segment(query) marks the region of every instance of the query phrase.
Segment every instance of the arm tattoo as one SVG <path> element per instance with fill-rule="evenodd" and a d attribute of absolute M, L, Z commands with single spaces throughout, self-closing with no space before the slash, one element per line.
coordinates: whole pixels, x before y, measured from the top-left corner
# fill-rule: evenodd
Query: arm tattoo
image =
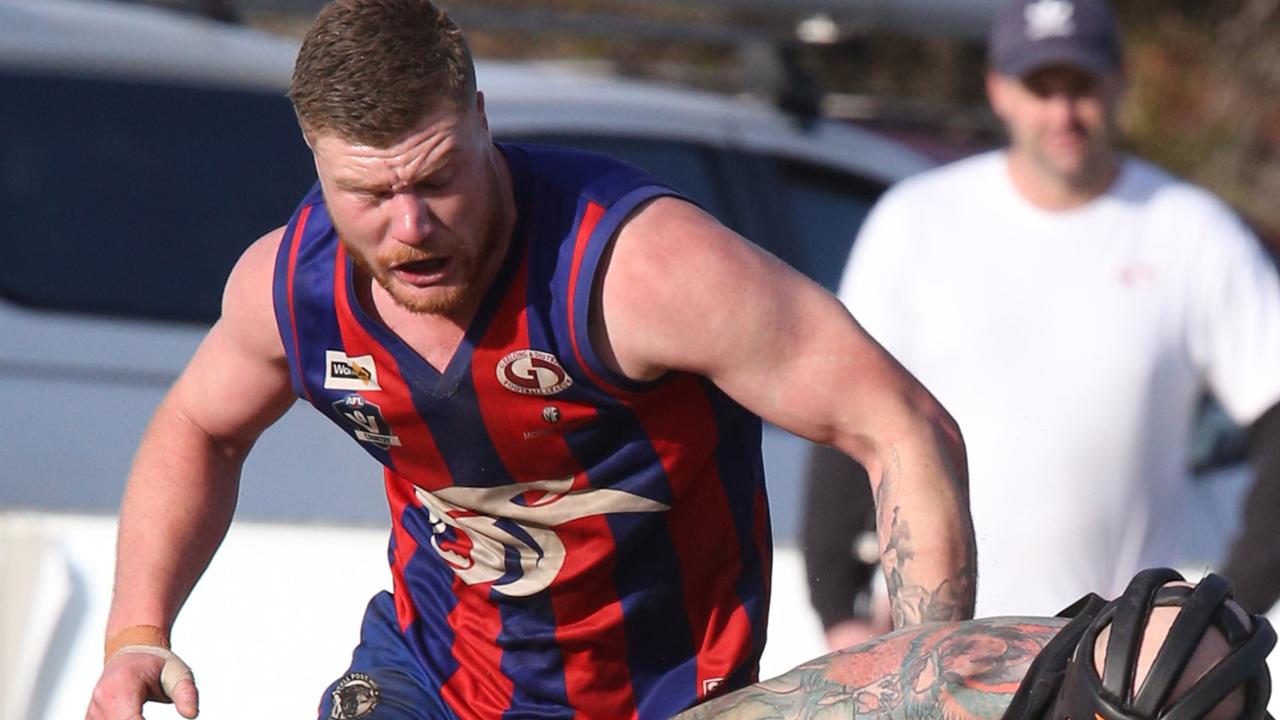
<path fill-rule="evenodd" d="M 916 557 L 909 523 L 900 517 L 901 505 L 896 502 L 897 485 L 901 470 L 899 457 L 895 448 L 890 446 L 888 460 L 876 493 L 877 533 L 882 550 L 882 560 L 895 628 L 902 628 L 926 622 L 959 620 L 965 618 L 971 612 L 974 590 L 972 581 L 974 574 L 972 566 L 973 552 L 968 552 L 966 562 L 956 577 L 944 579 L 938 586 L 931 590 L 922 585 L 905 583 L 903 572 L 905 566 Z"/>
<path fill-rule="evenodd" d="M 708 702 L 678 716 L 679 720 L 822 720 L 838 718 L 889 720 L 995 720 L 1001 717 L 1033 660 L 1065 622 L 1054 619 L 998 618 L 957 623 L 933 624 L 900 630 L 857 647 L 834 653 L 801 665 L 785 675 Z"/>

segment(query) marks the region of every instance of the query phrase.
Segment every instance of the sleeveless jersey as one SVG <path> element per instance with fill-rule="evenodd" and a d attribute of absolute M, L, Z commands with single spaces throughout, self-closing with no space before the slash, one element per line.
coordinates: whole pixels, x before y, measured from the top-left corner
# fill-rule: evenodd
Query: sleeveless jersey
<path fill-rule="evenodd" d="M 760 421 L 700 376 L 679 372 L 642 384 L 611 371 L 594 352 L 587 333 L 592 287 L 599 259 L 622 223 L 642 202 L 675 192 L 630 166 L 588 153 L 530 145 L 499 145 L 511 168 L 518 218 L 505 260 L 447 368 L 437 371 L 358 303 L 352 282 L 354 265 L 337 238 L 318 186 L 306 197 L 288 225 L 276 265 L 273 297 L 296 392 L 336 423 L 383 465 L 393 524 L 389 551 L 398 626 L 430 683 L 458 717 L 668 717 L 708 695 L 754 683 L 765 638 L 771 541 L 760 447 Z"/>

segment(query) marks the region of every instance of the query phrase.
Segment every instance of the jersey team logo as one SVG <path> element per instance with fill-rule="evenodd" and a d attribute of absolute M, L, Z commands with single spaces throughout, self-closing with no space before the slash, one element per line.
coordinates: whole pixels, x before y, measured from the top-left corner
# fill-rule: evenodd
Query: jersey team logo
<path fill-rule="evenodd" d="M 572 489 L 573 477 L 530 482 L 494 487 L 474 487 L 452 486 L 433 491 L 416 488 L 416 496 L 427 509 L 432 528 L 431 546 L 462 581 L 469 585 L 492 583 L 492 591 L 511 597 L 531 596 L 549 587 L 563 566 L 566 549 L 557 532 L 558 526 L 584 517 L 614 513 L 661 512 L 670 509 L 666 504 L 624 491 L 607 488 Z"/>
<path fill-rule="evenodd" d="M 561 392 L 572 385 L 572 381 L 553 354 L 528 349 L 512 352 L 501 359 L 496 368 L 497 379 L 507 389 L 520 394 L 546 396 Z"/>
<path fill-rule="evenodd" d="M 401 446 L 401 440 L 392 433 L 389 424 L 385 419 L 379 406 L 366 400 L 358 394 L 351 394 L 333 403 L 334 409 L 352 426 L 355 437 L 360 441 L 374 445 L 385 450 L 392 446 Z"/>
<path fill-rule="evenodd" d="M 376 366 L 371 355 L 367 355 L 351 357 L 339 350 L 326 350 L 326 372 L 323 387 L 327 389 L 346 390 L 381 390 L 378 382 Z"/>

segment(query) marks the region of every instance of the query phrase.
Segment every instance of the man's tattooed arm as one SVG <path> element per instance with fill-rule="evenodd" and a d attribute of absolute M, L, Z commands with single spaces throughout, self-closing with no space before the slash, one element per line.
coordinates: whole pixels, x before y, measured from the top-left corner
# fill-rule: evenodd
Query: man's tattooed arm
<path fill-rule="evenodd" d="M 877 518 L 876 527 L 891 606 L 894 627 L 900 629 L 927 622 L 940 622 L 962 620 L 972 617 L 975 597 L 976 573 L 976 550 L 967 512 L 967 497 L 962 502 L 965 513 L 963 526 L 969 530 L 967 546 L 947 548 L 961 556 L 957 572 L 934 583 L 919 579 L 922 571 L 917 542 L 913 538 L 911 525 L 904 512 L 900 494 L 901 460 L 895 448 L 890 447 L 886 464 L 875 494 Z"/>
<path fill-rule="evenodd" d="M 994 618 L 957 623 L 931 624 L 900 630 L 867 643 L 813 660 L 783 675 L 702 704 L 677 716 L 677 720 L 824 720 L 831 718 L 898 720 L 913 719 L 980 720 L 1001 718 L 1031 662 L 1067 621 L 1041 618 Z"/>

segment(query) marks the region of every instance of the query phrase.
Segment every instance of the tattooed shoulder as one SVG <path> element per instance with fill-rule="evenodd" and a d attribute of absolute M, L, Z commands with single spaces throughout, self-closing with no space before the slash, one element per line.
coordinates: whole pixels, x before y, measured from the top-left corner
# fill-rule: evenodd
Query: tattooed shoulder
<path fill-rule="evenodd" d="M 950 720 L 975 720 L 1000 718 L 1033 660 L 1066 621 L 1041 618 L 995 618 L 956 623 L 922 625 L 891 633 L 868 643 L 810 661 L 781 676 L 706 703 L 678 717 L 682 720 L 748 720 L 768 718 L 946 718 Z"/>

